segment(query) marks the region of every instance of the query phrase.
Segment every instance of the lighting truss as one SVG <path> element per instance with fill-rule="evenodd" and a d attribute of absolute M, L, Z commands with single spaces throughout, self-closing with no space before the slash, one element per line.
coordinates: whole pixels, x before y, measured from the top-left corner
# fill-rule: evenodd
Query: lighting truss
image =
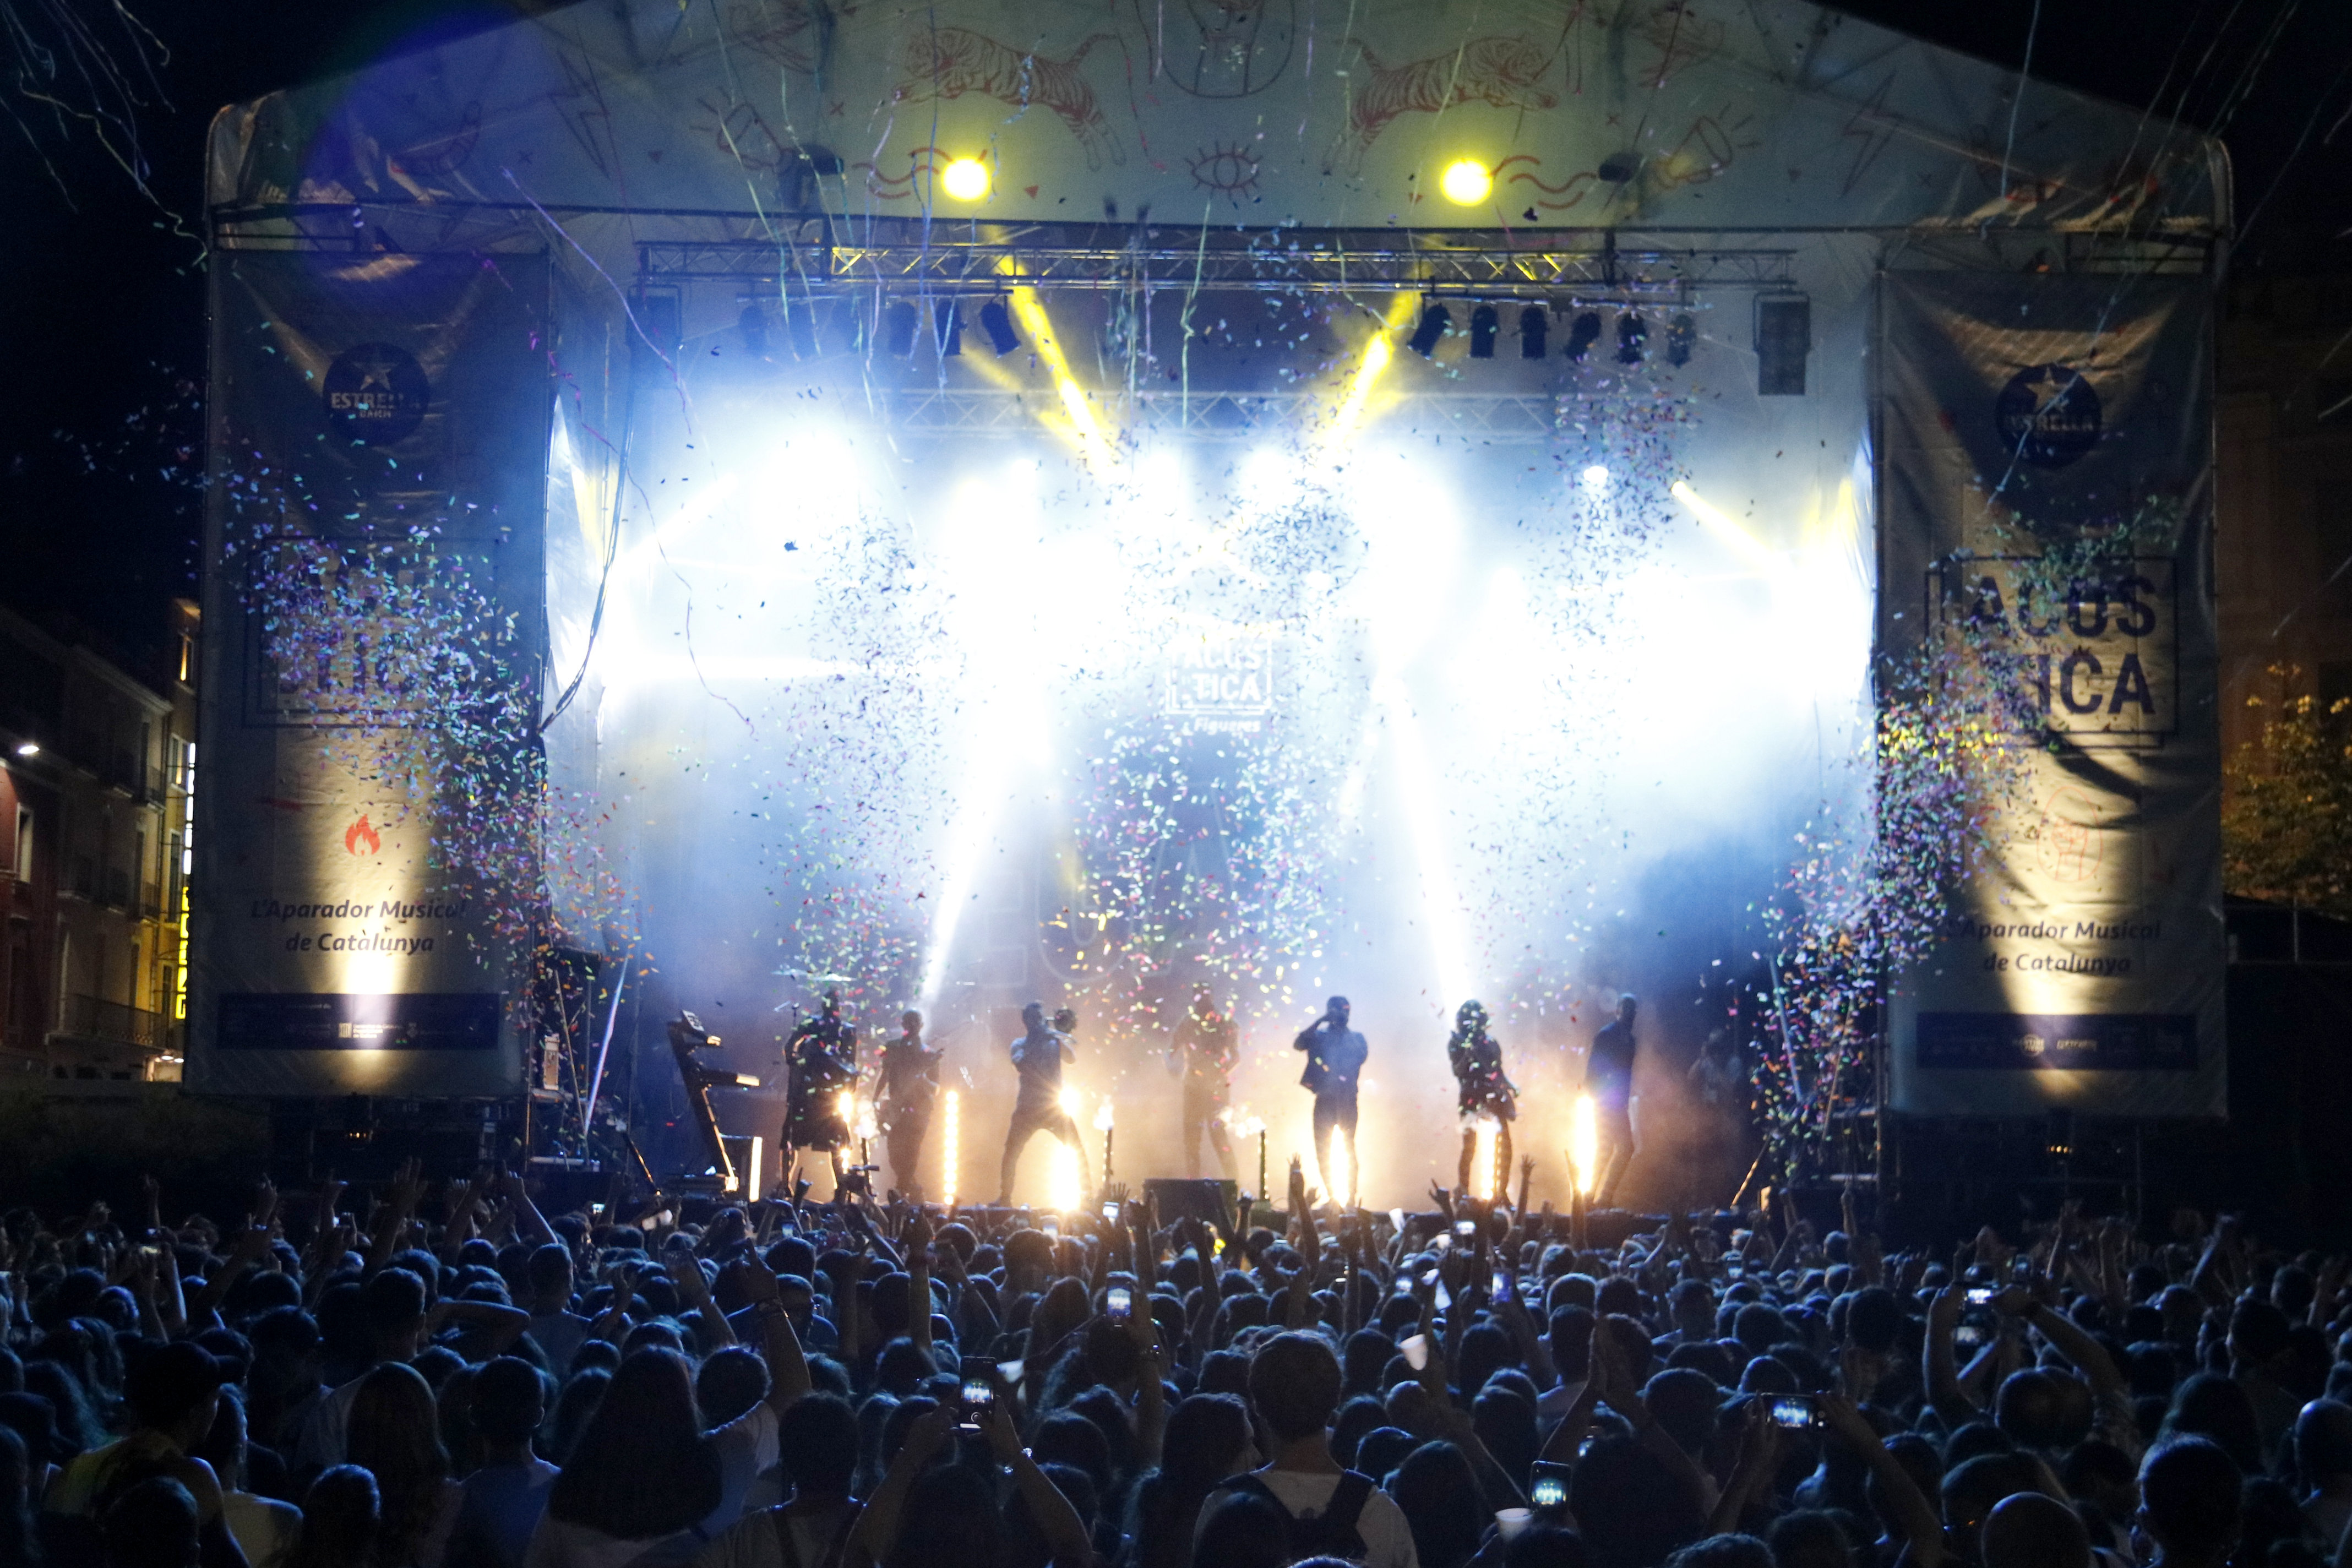
<path fill-rule="evenodd" d="M 1387 231 L 1115 229 L 1129 242 L 1111 245 L 1103 230 L 1083 226 L 960 226 L 950 236 L 906 219 L 841 225 L 803 224 L 771 236 L 639 242 L 639 281 L 656 286 L 707 280 L 761 285 L 790 293 L 992 294 L 1015 285 L 1065 290 L 1187 289 L 1279 292 L 1341 289 L 1571 303 L 1646 302 L 1680 299 L 1697 289 L 1793 289 L 1792 247 L 1622 246 L 1612 231 L 1549 232 L 1538 243 L 1496 236 Z"/>
<path fill-rule="evenodd" d="M 1144 391 L 1100 395 L 1097 405 L 1124 430 L 1143 434 L 1179 434 L 1194 440 L 1247 442 L 1275 437 L 1308 437 L 1329 419 L 1336 400 L 1331 394 Z M 1040 410 L 1051 411 L 1051 398 L 994 389 L 928 387 L 877 395 L 877 413 L 894 428 L 929 435 L 968 435 L 1032 428 Z M 1409 398 L 1413 416 L 1423 433 L 1454 435 L 1500 443 L 1544 443 L 1555 437 L 1572 397 L 1425 392 Z"/>

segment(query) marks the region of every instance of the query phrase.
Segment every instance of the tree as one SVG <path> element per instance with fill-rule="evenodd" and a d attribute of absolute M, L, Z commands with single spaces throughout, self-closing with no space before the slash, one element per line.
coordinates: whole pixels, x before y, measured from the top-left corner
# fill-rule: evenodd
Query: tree
<path fill-rule="evenodd" d="M 2231 895 L 2298 905 L 2352 919 L 2352 699 L 2324 704 L 2310 695 L 2251 699 L 2248 705 L 2271 710 L 2258 738 L 2242 745 L 2226 763 L 2222 833 L 2225 889 Z M 2294 666 L 2273 666 L 2283 690 L 2300 673 Z"/>

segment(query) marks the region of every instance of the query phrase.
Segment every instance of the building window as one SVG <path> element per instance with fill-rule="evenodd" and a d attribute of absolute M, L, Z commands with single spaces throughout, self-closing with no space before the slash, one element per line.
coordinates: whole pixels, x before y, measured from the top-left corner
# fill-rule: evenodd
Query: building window
<path fill-rule="evenodd" d="M 33 839 L 35 821 L 32 807 L 19 804 L 16 815 L 16 836 L 14 845 L 14 874 L 18 879 L 29 881 L 33 874 Z"/>

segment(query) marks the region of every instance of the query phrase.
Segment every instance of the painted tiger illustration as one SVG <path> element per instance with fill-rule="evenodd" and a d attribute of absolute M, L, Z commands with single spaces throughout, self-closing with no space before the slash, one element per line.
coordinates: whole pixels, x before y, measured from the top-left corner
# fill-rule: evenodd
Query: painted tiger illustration
<path fill-rule="evenodd" d="M 1335 165 L 1344 160 L 1350 173 L 1360 168 L 1368 149 L 1395 118 L 1403 113 L 1434 113 L 1453 106 L 1480 102 L 1501 108 L 1548 110 L 1558 106 L 1559 94 L 1540 83 L 1555 57 L 1524 37 L 1494 36 L 1471 40 L 1461 48 L 1395 67 L 1386 66 L 1362 40 L 1353 40 L 1364 70 L 1351 84 L 1349 121 L 1328 162 Z"/>
<path fill-rule="evenodd" d="M 1096 34 L 1082 42 L 1073 56 L 1062 60 L 1023 52 L 968 28 L 945 26 L 919 33 L 908 45 L 905 65 L 907 79 L 897 93 L 900 101 L 957 98 L 975 92 L 1013 107 L 1040 106 L 1058 115 L 1086 152 L 1089 168 L 1099 169 L 1105 160 L 1123 164 L 1125 150 L 1114 137 L 1096 94 L 1079 71 L 1096 44 L 1118 42 L 1113 34 Z"/>

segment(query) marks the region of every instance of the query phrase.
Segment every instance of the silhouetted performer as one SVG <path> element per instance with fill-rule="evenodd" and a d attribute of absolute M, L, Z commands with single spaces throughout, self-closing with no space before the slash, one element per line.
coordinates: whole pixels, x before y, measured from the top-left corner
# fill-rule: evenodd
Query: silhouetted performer
<path fill-rule="evenodd" d="M 1333 996 L 1328 1000 L 1326 1014 L 1295 1037 L 1294 1048 L 1307 1054 L 1307 1062 L 1299 1082 L 1315 1095 L 1313 1123 L 1318 1171 L 1327 1197 L 1337 1203 L 1343 1198 L 1331 1183 L 1330 1146 L 1334 1128 L 1345 1131 L 1349 1166 L 1349 1189 L 1344 1200 L 1352 1207 L 1360 1183 L 1356 1133 L 1358 1119 L 1357 1082 L 1369 1053 L 1365 1037 L 1349 1028 L 1350 1005 L 1345 996 Z"/>
<path fill-rule="evenodd" d="M 1500 1197 L 1512 1166 L 1512 1123 L 1515 1120 L 1517 1090 L 1503 1071 L 1500 1044 L 1488 1033 L 1488 1015 L 1481 1003 L 1475 1000 L 1463 1003 L 1446 1048 L 1450 1067 L 1457 1080 L 1459 1113 L 1465 1119 L 1459 1171 L 1461 1191 L 1471 1191 L 1476 1141 L 1476 1121 L 1490 1116 L 1498 1123 L 1496 1172 L 1491 1196 Z"/>
<path fill-rule="evenodd" d="M 1238 1181 L 1238 1170 L 1226 1123 L 1231 1096 L 1231 1077 L 1237 1061 L 1237 1029 L 1233 1019 L 1218 1009 L 1206 984 L 1196 985 L 1192 1004 L 1175 1029 L 1171 1065 L 1182 1074 L 1182 1138 L 1188 1171 L 1196 1175 L 1200 1173 L 1200 1143 L 1204 1128 L 1225 1178 Z"/>
<path fill-rule="evenodd" d="M 1043 1003 L 1032 1002 L 1024 1007 L 1023 1017 L 1027 1032 L 1011 1043 L 1010 1057 L 1019 1074 L 1019 1095 L 1010 1125 L 1002 1163 L 999 1204 L 1010 1205 L 1018 1159 L 1030 1140 L 1039 1131 L 1049 1131 L 1067 1144 L 1078 1157 L 1082 1173 L 1086 1163 L 1077 1127 L 1060 1105 L 1062 1067 L 1076 1057 L 1066 1035 L 1048 1026 Z"/>
<path fill-rule="evenodd" d="M 1633 1068 L 1637 1047 L 1633 1028 L 1637 1009 L 1636 998 L 1628 993 L 1621 996 L 1616 1018 L 1596 1034 L 1588 1059 L 1584 1088 L 1595 1100 L 1599 1134 L 1601 1144 L 1601 1165 L 1594 1199 L 1596 1206 L 1606 1206 L 1635 1151 L 1630 1110 Z"/>
<path fill-rule="evenodd" d="M 785 1044 L 788 1091 L 780 1168 L 788 1183 L 795 1153 L 803 1150 L 824 1151 L 829 1156 L 837 1190 L 846 1178 L 841 1153 L 850 1142 L 849 1116 L 843 1099 L 856 1080 L 856 1029 L 841 1018 L 838 991 L 826 992 L 819 1015 L 801 1020 Z"/>
<path fill-rule="evenodd" d="M 877 1094 L 887 1141 L 891 1176 L 898 1191 L 911 1197 L 919 1193 L 921 1152 L 938 1094 L 941 1053 L 926 1045 L 922 1037 L 923 1016 L 910 1009 L 901 1016 L 902 1036 L 884 1045 Z"/>

